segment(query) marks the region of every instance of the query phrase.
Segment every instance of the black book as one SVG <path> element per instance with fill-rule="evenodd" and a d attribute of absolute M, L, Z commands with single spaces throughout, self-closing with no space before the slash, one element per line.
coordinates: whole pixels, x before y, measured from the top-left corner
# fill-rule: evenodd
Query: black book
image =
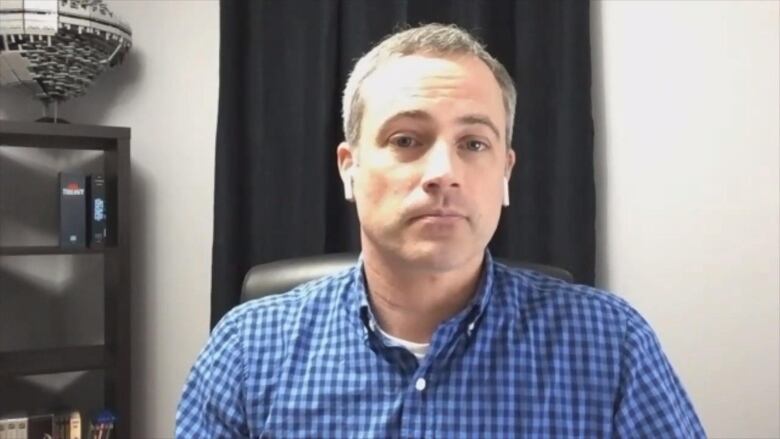
<path fill-rule="evenodd" d="M 45 415 L 32 416 L 28 418 L 28 430 L 27 437 L 30 439 L 44 439 L 47 434 L 50 438 L 54 433 L 55 420 L 53 415 L 49 414 Z"/>
<path fill-rule="evenodd" d="M 94 174 L 89 177 L 89 209 L 88 213 L 89 217 L 88 223 L 89 227 L 89 246 L 93 248 L 104 248 L 107 238 L 107 223 L 108 207 L 106 197 L 106 183 L 103 174 Z"/>
<path fill-rule="evenodd" d="M 86 178 L 83 174 L 67 173 L 59 173 L 60 247 L 67 248 L 83 248 L 86 244 L 86 231 L 87 233 L 86 220 L 87 209 L 86 200 Z"/>

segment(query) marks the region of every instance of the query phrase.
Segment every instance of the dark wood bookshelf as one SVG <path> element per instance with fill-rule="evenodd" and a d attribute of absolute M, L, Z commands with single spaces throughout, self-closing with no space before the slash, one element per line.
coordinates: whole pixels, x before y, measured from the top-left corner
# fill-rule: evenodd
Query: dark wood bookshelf
<path fill-rule="evenodd" d="M 57 245 L 0 245 L 0 261 L 10 256 L 63 255 L 100 255 L 103 269 L 102 282 L 103 345 L 76 346 L 46 349 L 22 349 L 11 351 L 0 351 L 0 378 L 82 371 L 102 371 L 104 386 L 86 391 L 102 392 L 101 398 L 106 407 L 114 412 L 117 418 L 112 438 L 131 439 L 131 383 L 130 284 L 130 128 L 85 125 L 10 121 L 0 120 L 0 148 L 43 148 L 65 150 L 91 150 L 102 151 L 102 172 L 105 176 L 107 193 L 111 202 L 108 219 L 108 229 L 112 235 L 104 248 L 62 248 Z M 14 395 L 0 391 L 0 402 L 21 413 L 38 407 L 24 407 Z M 5 296 L 6 291 L 0 290 L 0 302 L 5 306 L 14 306 L 12 297 L 19 296 L 18 291 Z M 33 257 L 23 263 L 33 266 L 39 260 Z M 20 309 L 19 312 L 32 314 L 34 310 Z M 57 403 L 67 405 L 68 401 L 64 398 Z M 52 203 L 59 202 L 53 196 Z"/>
<path fill-rule="evenodd" d="M 87 370 L 104 369 L 111 367 L 110 356 L 103 345 L 94 345 L 92 346 L 80 346 L 33 350 L 0 352 L 0 376 L 33 375 Z"/>

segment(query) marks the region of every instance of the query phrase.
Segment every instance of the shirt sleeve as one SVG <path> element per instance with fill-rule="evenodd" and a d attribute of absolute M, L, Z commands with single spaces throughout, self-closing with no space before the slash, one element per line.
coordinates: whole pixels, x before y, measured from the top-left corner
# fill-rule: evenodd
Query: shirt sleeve
<path fill-rule="evenodd" d="M 661 348 L 659 341 L 647 322 L 639 314 L 634 314 L 628 320 L 622 355 L 620 390 L 616 404 L 614 437 L 629 439 L 654 438 L 684 439 L 693 438 L 707 438 L 704 429 L 682 385 Z"/>
<path fill-rule="evenodd" d="M 244 405 L 244 387 L 246 370 L 240 336 L 235 320 L 229 313 L 215 328 L 206 345 L 199 355 L 185 383 L 182 397 L 177 410 L 175 434 L 176 438 L 244 438 L 249 436 Z"/>

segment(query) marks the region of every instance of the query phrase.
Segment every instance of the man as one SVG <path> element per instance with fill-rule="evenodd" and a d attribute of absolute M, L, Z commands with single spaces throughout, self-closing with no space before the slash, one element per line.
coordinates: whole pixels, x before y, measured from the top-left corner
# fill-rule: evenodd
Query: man
<path fill-rule="evenodd" d="M 355 202 L 361 226 L 362 253 L 355 268 L 303 285 L 285 294 L 247 303 L 231 311 L 217 326 L 187 380 L 177 416 L 177 437 L 453 438 L 506 437 L 543 438 L 696 438 L 706 436 L 695 412 L 647 322 L 621 298 L 584 286 L 568 284 L 533 272 L 514 270 L 493 261 L 486 247 L 496 229 L 502 204 L 508 204 L 508 182 L 516 158 L 511 143 L 516 95 L 510 75 L 470 35 L 455 27 L 431 24 L 407 30 L 388 37 L 357 62 L 345 89 L 343 106 L 346 141 L 337 147 L 337 159 L 347 199 Z"/>

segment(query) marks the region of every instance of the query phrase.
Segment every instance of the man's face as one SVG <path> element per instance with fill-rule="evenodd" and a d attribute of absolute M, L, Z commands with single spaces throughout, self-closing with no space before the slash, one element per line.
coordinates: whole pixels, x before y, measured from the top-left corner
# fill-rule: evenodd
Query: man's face
<path fill-rule="evenodd" d="M 351 173 L 364 250 L 378 251 L 385 257 L 425 270 L 444 271 L 455 269 L 481 254 L 497 228 L 503 196 L 503 177 L 508 177 L 514 162 L 514 152 L 508 149 L 506 141 L 506 117 L 500 88 L 489 68 L 476 57 L 441 57 L 410 55 L 388 61 L 367 78 L 361 89 L 364 105 L 359 144 L 350 148 L 345 144 L 339 145 L 338 156 L 343 179 L 348 182 Z"/>

